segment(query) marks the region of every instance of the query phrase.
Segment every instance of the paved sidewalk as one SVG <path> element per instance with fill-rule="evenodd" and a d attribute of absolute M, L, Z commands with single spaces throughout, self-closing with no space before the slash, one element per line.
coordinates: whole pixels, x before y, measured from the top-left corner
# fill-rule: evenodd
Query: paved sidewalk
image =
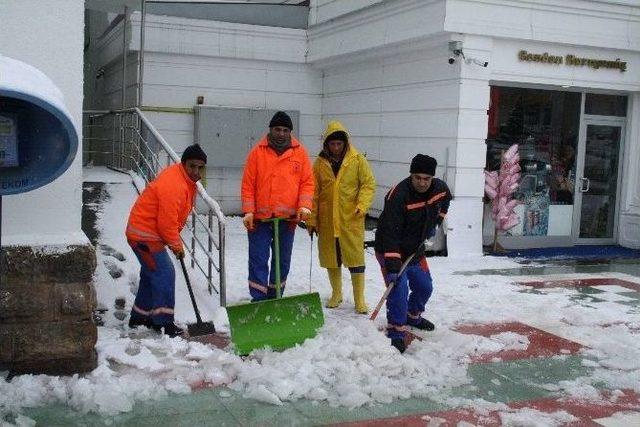
<path fill-rule="evenodd" d="M 569 425 L 591 426 L 640 425 L 640 396 L 632 390 L 612 391 L 603 386 L 598 389 L 600 395 L 598 399 L 575 400 L 565 398 L 561 384 L 582 377 L 589 377 L 593 369 L 583 351 L 589 344 L 576 342 L 561 336 L 563 325 L 531 324 L 525 321 L 487 324 L 462 325 L 455 328 L 460 333 L 487 336 L 510 332 L 528 337 L 527 349 L 473 355 L 468 371 L 473 383 L 454 390 L 454 397 L 480 399 L 490 402 L 503 402 L 511 409 L 529 408 L 548 413 L 566 412 L 575 418 Z M 201 388 L 188 395 L 172 395 L 160 401 L 136 405 L 131 412 L 108 419 L 92 414 L 80 415 L 63 406 L 51 406 L 32 410 L 25 413 L 40 425 L 53 426 L 89 425 L 182 426 L 228 425 L 232 426 L 349 424 L 354 425 L 428 425 L 455 426 L 462 421 L 477 425 L 498 426 L 502 421 L 497 411 L 476 410 L 468 407 L 448 407 L 439 402 L 428 399 L 409 399 L 355 409 L 335 408 L 322 403 L 302 401 L 277 406 L 246 399 L 226 388 Z M 590 265 L 566 261 L 563 265 L 525 266 L 519 269 L 477 271 L 460 274 L 494 274 L 519 276 L 536 275 L 534 280 L 519 280 L 515 292 L 541 294 L 558 289 L 570 290 L 572 303 L 593 307 L 596 316 L 598 304 L 615 304 L 620 314 L 618 321 L 602 325 L 599 333 L 606 334 L 608 326 L 628 328 L 633 335 L 639 332 L 637 324 L 625 323 L 624 313 L 640 311 L 640 274 L 635 274 L 636 281 L 620 279 L 618 274 L 607 277 L 608 272 L 636 272 L 640 267 L 640 259 Z M 563 280 L 549 276 L 549 280 L 539 280 L 541 275 L 565 273 Z M 575 272 L 599 273 L 593 277 L 571 276 Z"/>

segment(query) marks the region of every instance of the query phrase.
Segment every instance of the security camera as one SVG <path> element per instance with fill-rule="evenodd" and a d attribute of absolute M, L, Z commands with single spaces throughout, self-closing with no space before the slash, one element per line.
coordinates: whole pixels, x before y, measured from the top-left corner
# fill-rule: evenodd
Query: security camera
<path fill-rule="evenodd" d="M 479 66 L 487 68 L 486 67 L 488 66 L 488 62 L 486 61 L 482 61 L 475 58 L 469 58 L 468 61 L 469 62 Z"/>
<path fill-rule="evenodd" d="M 448 63 L 450 64 L 454 64 L 456 60 L 457 59 L 453 56 L 452 56 L 448 58 Z"/>

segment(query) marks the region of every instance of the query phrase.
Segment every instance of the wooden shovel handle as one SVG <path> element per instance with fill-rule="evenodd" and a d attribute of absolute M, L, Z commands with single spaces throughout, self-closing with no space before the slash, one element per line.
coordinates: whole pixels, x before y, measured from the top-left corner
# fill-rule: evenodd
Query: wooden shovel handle
<path fill-rule="evenodd" d="M 370 320 L 375 320 L 383 304 L 387 299 L 395 284 L 395 281 L 388 284 L 386 289 L 376 307 L 370 316 Z M 401 267 L 398 273 L 396 280 L 396 282 L 405 271 L 410 262 L 414 259 L 416 254 L 415 252 L 409 256 L 404 262 Z"/>
<path fill-rule="evenodd" d="M 370 320 L 375 320 L 382 306 L 395 285 L 395 281 L 389 284 L 386 289 L 378 303 L 372 313 L 370 317 Z"/>

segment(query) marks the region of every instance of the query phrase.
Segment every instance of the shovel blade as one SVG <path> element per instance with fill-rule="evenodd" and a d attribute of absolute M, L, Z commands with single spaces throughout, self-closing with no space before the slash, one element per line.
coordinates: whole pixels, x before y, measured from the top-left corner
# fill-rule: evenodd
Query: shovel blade
<path fill-rule="evenodd" d="M 318 329 L 324 325 L 324 318 L 319 293 L 305 294 L 230 306 L 226 307 L 230 325 L 231 339 L 234 344 L 236 353 L 242 355 L 249 354 L 252 350 L 262 348 L 267 346 L 275 350 L 283 350 L 304 342 L 305 339 L 314 337 Z"/>
<path fill-rule="evenodd" d="M 199 342 L 206 345 L 212 345 L 216 347 L 221 349 L 225 349 L 230 343 L 230 339 L 227 333 L 221 332 L 218 332 L 210 334 L 197 336 L 190 336 L 184 337 L 190 341 Z"/>
<path fill-rule="evenodd" d="M 211 322 L 200 322 L 202 323 L 189 324 L 187 325 L 188 331 L 190 337 L 194 337 L 208 335 L 216 333 L 215 325 Z"/>

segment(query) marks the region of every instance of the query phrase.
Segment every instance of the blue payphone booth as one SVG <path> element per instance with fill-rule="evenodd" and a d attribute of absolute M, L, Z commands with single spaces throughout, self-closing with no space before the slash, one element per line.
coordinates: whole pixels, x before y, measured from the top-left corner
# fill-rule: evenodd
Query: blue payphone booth
<path fill-rule="evenodd" d="M 0 229 L 2 214 L 2 196 L 23 193 L 43 186 L 51 182 L 64 173 L 71 164 L 76 154 L 78 146 L 78 135 L 63 101 L 62 93 L 46 75 L 37 69 L 20 61 L 0 55 Z"/>
<path fill-rule="evenodd" d="M 0 55 L 0 196 L 22 193 L 44 186 L 59 177 L 71 164 L 76 154 L 78 146 L 78 136 L 70 115 L 64 104 L 62 93 L 46 75 L 37 69 L 25 63 Z"/>

